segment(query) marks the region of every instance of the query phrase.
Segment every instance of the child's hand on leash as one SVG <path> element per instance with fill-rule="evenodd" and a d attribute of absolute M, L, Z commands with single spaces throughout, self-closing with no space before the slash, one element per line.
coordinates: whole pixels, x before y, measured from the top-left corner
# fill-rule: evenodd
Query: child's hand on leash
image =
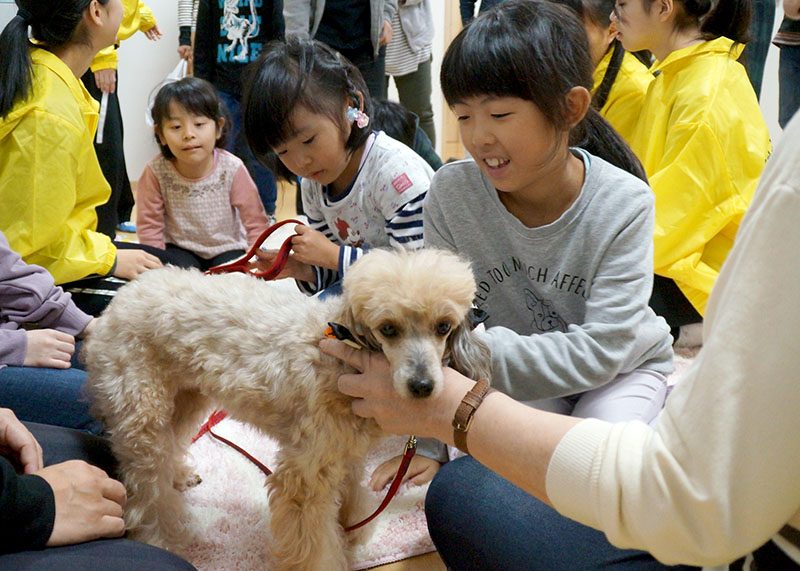
<path fill-rule="evenodd" d="M 298 260 L 294 254 L 290 254 L 284 267 L 278 275 L 273 279 L 279 279 L 290 278 L 313 283 L 315 282 L 316 276 L 312 267 Z M 251 269 L 265 271 L 271 267 L 278 255 L 279 250 L 269 250 L 257 249 L 256 254 L 257 260 L 251 261 L 249 265 Z"/>
<path fill-rule="evenodd" d="M 438 471 L 441 465 L 438 461 L 417 454 L 411 460 L 407 471 L 402 480 L 402 484 L 409 480 L 414 484 L 420 486 L 430 482 Z M 397 473 L 404 455 L 399 455 L 386 461 L 376 468 L 373 473 L 370 480 L 370 486 L 373 491 L 380 491 L 392 482 Z"/>
<path fill-rule="evenodd" d="M 324 234 L 305 225 L 297 225 L 294 229 L 297 235 L 292 238 L 292 251 L 299 261 L 312 266 L 316 266 L 331 269 L 337 269 L 339 260 L 339 246 L 331 242 Z"/>
<path fill-rule="evenodd" d="M 140 274 L 147 270 L 162 267 L 162 263 L 158 258 L 143 250 L 139 249 L 117 249 L 117 264 L 113 274 L 116 277 L 123 279 L 132 280 Z"/>
<path fill-rule="evenodd" d="M 73 336 L 67 333 L 52 329 L 26 330 L 27 346 L 23 366 L 30 367 L 41 367 L 63 369 L 71 368 L 71 358 L 75 349 L 75 340 Z"/>

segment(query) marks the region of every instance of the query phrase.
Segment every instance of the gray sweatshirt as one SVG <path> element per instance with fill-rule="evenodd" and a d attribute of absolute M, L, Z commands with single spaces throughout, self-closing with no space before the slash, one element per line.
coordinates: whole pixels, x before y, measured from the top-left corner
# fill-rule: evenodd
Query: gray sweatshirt
<path fill-rule="evenodd" d="M 580 150 L 573 150 L 586 164 L 586 178 L 578 198 L 558 220 L 544 226 L 529 228 L 504 208 L 496 191 L 471 159 L 445 165 L 434 177 L 424 207 L 424 245 L 452 250 L 471 260 L 478 285 L 476 305 L 489 313 L 486 335 L 492 350 L 493 386 L 520 401 L 551 398 L 584 392 L 609 382 L 621 374 L 640 368 L 668 375 L 673 369 L 670 327 L 648 307 L 653 281 L 653 246 L 654 200 L 651 189 L 642 181 L 603 160 Z"/>

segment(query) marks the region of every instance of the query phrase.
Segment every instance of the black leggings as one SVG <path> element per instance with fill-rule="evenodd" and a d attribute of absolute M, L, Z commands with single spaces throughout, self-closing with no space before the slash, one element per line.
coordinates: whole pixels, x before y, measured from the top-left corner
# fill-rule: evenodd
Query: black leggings
<path fill-rule="evenodd" d="M 652 309 L 666 320 L 673 332 L 673 336 L 677 339 L 677 333 L 680 326 L 703 322 L 703 318 L 692 305 L 677 285 L 672 279 L 661 276 L 655 274 L 652 294 L 649 304 Z"/>
<path fill-rule="evenodd" d="M 73 301 L 83 311 L 93 316 L 99 316 L 111 301 L 119 288 L 126 284 L 126 280 L 110 276 L 98 276 L 72 282 L 60 284 L 63 289 L 71 293 Z M 223 253 L 209 260 L 203 260 L 190 252 L 169 244 L 166 250 L 140 244 L 114 241 L 115 246 L 119 249 L 141 249 L 157 257 L 162 263 L 187 268 L 193 267 L 205 270 L 212 266 L 227 262 L 242 256 L 245 252 L 241 250 L 235 250 Z"/>

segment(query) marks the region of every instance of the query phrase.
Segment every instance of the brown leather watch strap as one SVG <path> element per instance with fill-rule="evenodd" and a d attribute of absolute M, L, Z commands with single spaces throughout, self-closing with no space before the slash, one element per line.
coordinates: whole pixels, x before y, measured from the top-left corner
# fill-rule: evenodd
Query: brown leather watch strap
<path fill-rule="evenodd" d="M 467 441 L 467 434 L 473 419 L 475 412 L 483 401 L 486 395 L 492 392 L 487 379 L 479 379 L 470 391 L 466 393 L 455 413 L 452 423 L 454 431 L 454 440 L 456 447 L 468 454 Z"/>

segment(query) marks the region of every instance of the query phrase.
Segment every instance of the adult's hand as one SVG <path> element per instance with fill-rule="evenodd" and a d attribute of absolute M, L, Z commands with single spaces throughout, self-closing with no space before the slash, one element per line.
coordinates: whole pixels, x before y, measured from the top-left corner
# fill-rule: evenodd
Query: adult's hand
<path fill-rule="evenodd" d="M 117 249 L 117 264 L 113 275 L 118 278 L 130 280 L 147 270 L 162 267 L 162 263 L 158 258 L 143 250 L 137 249 Z"/>
<path fill-rule="evenodd" d="M 43 453 L 41 447 L 35 438 L 25 426 L 15 415 L 11 410 L 0 408 L 0 452 L 4 456 L 11 455 L 17 459 L 22 466 L 25 474 L 31 474 L 43 468 Z"/>
<path fill-rule="evenodd" d="M 71 368 L 71 358 L 75 350 L 75 340 L 72 335 L 53 329 L 43 329 L 26 331 L 27 347 L 23 365 L 29 367 L 40 367 L 64 369 Z"/>
<path fill-rule="evenodd" d="M 116 86 L 116 70 L 112 68 L 113 69 L 103 69 L 95 71 L 94 74 L 96 85 L 103 93 L 114 93 Z"/>
<path fill-rule="evenodd" d="M 53 490 L 55 501 L 55 520 L 53 530 L 46 545 L 50 546 L 70 545 L 100 538 L 121 537 L 124 533 L 123 508 L 126 502 L 126 492 L 124 486 L 118 481 L 111 478 L 101 469 L 79 460 L 72 460 L 39 470 L 36 474 L 46 480 Z"/>
<path fill-rule="evenodd" d="M 383 354 L 354 349 L 339 341 L 325 339 L 320 342 L 320 347 L 323 352 L 339 359 L 357 370 L 355 374 L 344 374 L 339 377 L 338 387 L 341 392 L 355 398 L 351 408 L 357 416 L 374 419 L 384 431 L 396 434 L 414 434 L 420 436 L 432 436 L 448 443 L 452 438 L 451 422 L 460 401 L 475 382 L 449 368 L 444 369 L 443 389 L 434 396 L 423 398 L 404 398 L 394 389 L 389 363 Z"/>

